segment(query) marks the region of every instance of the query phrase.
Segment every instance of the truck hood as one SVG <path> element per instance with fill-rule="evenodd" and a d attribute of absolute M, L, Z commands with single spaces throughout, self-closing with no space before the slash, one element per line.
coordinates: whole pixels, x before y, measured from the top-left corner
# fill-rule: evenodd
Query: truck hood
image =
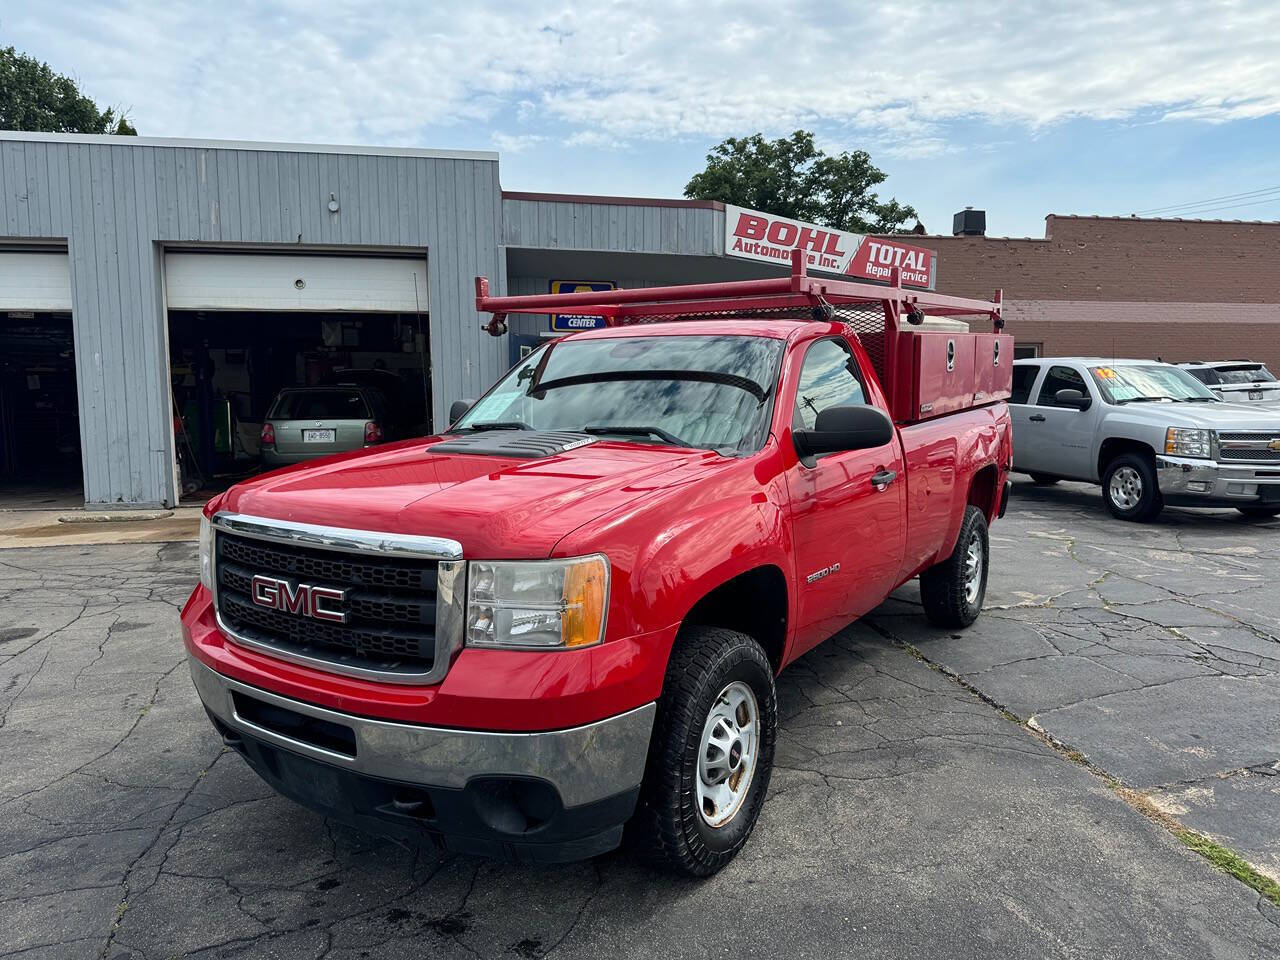
<path fill-rule="evenodd" d="M 557 542 L 577 527 L 657 491 L 697 481 L 733 461 L 711 451 L 678 449 L 655 445 L 602 441 L 550 456 L 525 458 L 432 452 L 440 436 L 379 447 L 351 455 L 332 457 L 269 474 L 230 488 L 215 509 L 253 516 L 340 527 L 444 537 L 460 541 L 466 556 L 497 558 L 548 556 Z"/>
<path fill-rule="evenodd" d="M 1181 426 L 1233 431 L 1263 431 L 1272 430 L 1280 434 L 1280 409 L 1267 405 L 1223 402 L 1219 403 L 1159 403 L 1132 405 L 1119 408 L 1131 414 L 1140 406 L 1147 422 L 1159 421 L 1170 426 Z"/>

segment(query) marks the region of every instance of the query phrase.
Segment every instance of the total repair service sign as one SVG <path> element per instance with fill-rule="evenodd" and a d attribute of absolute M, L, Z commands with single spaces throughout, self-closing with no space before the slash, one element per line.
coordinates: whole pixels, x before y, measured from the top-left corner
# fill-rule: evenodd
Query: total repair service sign
<path fill-rule="evenodd" d="M 913 245 L 820 226 L 725 204 L 725 252 L 727 256 L 789 266 L 793 248 L 805 249 L 809 269 L 845 275 L 856 280 L 889 281 L 891 268 L 899 267 L 903 285 L 929 289 L 934 289 L 935 268 L 933 251 Z"/>

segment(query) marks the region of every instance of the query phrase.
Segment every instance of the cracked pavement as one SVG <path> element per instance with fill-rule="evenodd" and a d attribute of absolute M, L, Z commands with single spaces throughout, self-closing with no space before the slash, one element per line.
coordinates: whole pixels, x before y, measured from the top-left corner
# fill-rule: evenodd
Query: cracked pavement
<path fill-rule="evenodd" d="M 1280 876 L 1280 523 L 1245 522 L 1233 513 L 1170 511 L 1148 527 L 1110 521 L 1095 490 L 1071 483 L 1040 489 L 1019 481 L 1008 517 L 994 528 L 988 608 L 975 627 L 955 635 L 924 624 L 913 585 L 787 670 L 779 682 L 781 721 L 775 773 L 759 827 L 741 857 L 709 882 L 684 881 L 649 872 L 621 853 L 560 868 L 520 867 L 408 849 L 343 828 L 276 796 L 217 740 L 190 686 L 176 616 L 195 579 L 194 543 L 0 549 L 0 915 L 0 956 L 124 958 L 209 957 L 706 957 L 1127 957 L 1248 958 L 1280 955 L 1280 909 L 1211 865 L 1021 725 L 1027 723 L 1154 800 L 1160 809 L 1239 852 L 1266 873 Z"/>

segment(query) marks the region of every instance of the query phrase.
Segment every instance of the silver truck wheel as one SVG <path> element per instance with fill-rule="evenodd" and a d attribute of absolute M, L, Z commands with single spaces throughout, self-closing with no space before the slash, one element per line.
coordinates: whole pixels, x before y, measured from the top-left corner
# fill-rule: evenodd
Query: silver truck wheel
<path fill-rule="evenodd" d="M 1109 512 L 1119 519 L 1142 522 L 1154 519 L 1163 510 L 1163 502 L 1158 489 L 1154 466 L 1154 459 L 1151 455 L 1134 452 L 1121 454 L 1110 461 L 1103 472 L 1102 481 L 1104 502 Z"/>
<path fill-rule="evenodd" d="M 722 690 L 713 704 L 704 724 L 698 770 L 697 794 L 699 813 L 708 826 L 718 828 L 728 823 L 736 816 L 748 794 L 754 775 L 759 745 L 759 709 L 755 695 L 748 685 L 735 680 Z"/>
<path fill-rule="evenodd" d="M 1141 501 L 1144 493 L 1142 477 L 1134 467 L 1126 465 L 1119 468 L 1112 475 L 1108 490 L 1113 503 L 1120 509 L 1126 511 L 1133 510 Z"/>

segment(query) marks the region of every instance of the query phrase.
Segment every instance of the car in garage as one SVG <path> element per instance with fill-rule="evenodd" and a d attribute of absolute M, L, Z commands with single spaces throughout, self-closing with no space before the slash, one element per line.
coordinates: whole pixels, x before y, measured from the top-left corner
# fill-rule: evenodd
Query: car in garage
<path fill-rule="evenodd" d="M 271 468 L 298 463 L 326 455 L 353 451 L 381 443 L 385 436 L 383 424 L 388 420 L 387 401 L 377 392 L 360 386 L 344 386 L 288 388 L 280 391 L 272 403 L 261 429 L 260 442 L 263 465 Z"/>
<path fill-rule="evenodd" d="M 1178 364 L 1225 401 L 1280 404 L 1280 380 L 1262 363 L 1243 360 L 1216 362 L 1186 362 Z"/>
<path fill-rule="evenodd" d="M 1153 520 L 1165 506 L 1232 507 L 1253 519 L 1280 515 L 1280 409 L 1226 403 L 1189 372 L 1174 365 L 1146 360 L 1071 357 L 1015 360 L 1010 405 L 1014 431 L 1013 469 L 1046 486 L 1064 479 L 1101 484 L 1107 509 L 1119 519 L 1139 521 Z"/>

